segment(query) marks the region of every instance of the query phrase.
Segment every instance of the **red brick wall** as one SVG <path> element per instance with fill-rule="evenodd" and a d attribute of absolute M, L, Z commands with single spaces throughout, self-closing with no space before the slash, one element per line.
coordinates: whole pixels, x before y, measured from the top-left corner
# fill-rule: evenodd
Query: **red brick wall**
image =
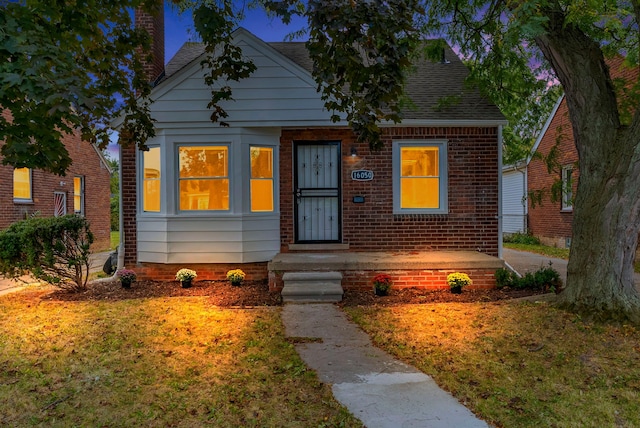
<path fill-rule="evenodd" d="M 230 270 L 240 268 L 246 275 L 246 281 L 263 280 L 267 280 L 267 262 L 261 263 L 248 263 L 240 265 L 236 263 L 230 264 L 169 264 L 147 263 L 139 263 L 134 267 L 139 279 L 149 279 L 165 281 L 170 281 L 175 280 L 175 276 L 177 271 L 183 268 L 188 268 L 196 271 L 197 275 L 197 280 L 226 280 L 226 273 Z"/>
<path fill-rule="evenodd" d="M 146 29 L 150 36 L 152 41 L 150 55 L 151 53 L 151 61 L 145 62 L 144 67 L 145 72 L 148 81 L 153 82 L 163 73 L 164 69 L 165 54 L 164 37 L 164 10 L 162 1 L 158 1 L 154 12 L 150 14 L 140 9 L 136 9 L 135 14 L 135 27 Z"/>
<path fill-rule="evenodd" d="M 528 201 L 529 216 L 528 221 L 529 228 L 532 234 L 540 238 L 547 244 L 564 247 L 565 239 L 571 236 L 571 226 L 573 218 L 573 211 L 561 211 L 561 200 L 553 202 L 551 198 L 551 188 L 556 181 L 561 179 L 561 171 L 548 172 L 547 166 L 544 160 L 534 157 L 528 165 L 527 180 L 528 192 L 542 192 L 542 201 L 535 201 L 529 196 Z M 563 100 L 540 142 L 537 152 L 546 157 L 558 141 L 558 161 L 561 166 L 577 164 L 578 157 L 573 138 L 573 132 L 569 118 L 566 100 Z M 575 193 L 579 176 L 579 169 L 574 165 L 573 175 L 574 189 Z"/>
<path fill-rule="evenodd" d="M 13 199 L 13 167 L 0 165 L 0 228 L 6 228 L 11 224 L 39 212 L 41 216 L 52 216 L 54 212 L 54 191 L 66 193 L 67 213 L 74 213 L 74 187 L 73 178 L 77 175 L 85 177 L 85 216 L 95 237 L 95 241 L 92 250 L 97 251 L 108 249 L 110 245 L 110 176 L 106 167 L 90 143 L 82 140 L 78 134 L 64 136 L 64 143 L 73 161 L 71 166 L 64 177 L 59 176 L 39 170 L 32 170 L 32 195 L 33 201 L 28 203 L 15 203 Z M 10 118 L 10 114 L 6 110 L 2 113 L 5 118 Z"/>
<path fill-rule="evenodd" d="M 422 288 L 435 290 L 442 289 L 448 289 L 447 276 L 456 271 L 452 270 L 392 270 L 383 272 L 391 276 L 393 283 L 392 288 Z M 372 289 L 373 279 L 381 271 L 343 271 L 342 285 L 343 289 Z M 495 270 L 477 269 L 464 269 L 474 283 L 467 289 L 492 289 L 496 287 L 495 274 Z M 270 272 L 269 283 L 269 287 L 270 291 L 281 291 L 283 287 L 282 273 L 274 272 Z"/>
<path fill-rule="evenodd" d="M 137 226 L 136 219 L 137 201 L 136 152 L 137 148 L 132 145 L 128 147 L 120 147 L 121 153 L 121 163 L 122 177 L 120 201 L 122 205 L 122 222 L 124 225 L 124 234 L 125 256 L 124 262 L 125 266 L 131 268 L 137 261 Z"/>
<path fill-rule="evenodd" d="M 498 247 L 498 159 L 497 128 L 443 128 L 397 128 L 385 130 L 383 150 L 371 153 L 366 144 L 356 144 L 354 136 L 350 130 L 338 129 L 300 129 L 283 131 L 280 150 L 280 181 L 281 247 L 286 252 L 288 245 L 295 242 L 293 210 L 293 141 L 342 141 L 342 166 L 343 242 L 350 244 L 350 251 L 419 251 L 442 250 L 478 250 L 497 257 Z M 401 139 L 414 140 L 448 139 L 449 215 L 393 215 L 392 172 L 392 141 Z M 361 182 L 351 180 L 351 170 L 368 169 L 374 172 L 374 180 Z M 365 203 L 355 205 L 352 201 L 354 196 L 365 196 Z M 350 155 L 350 147 L 355 144 L 359 155 L 353 159 Z"/>

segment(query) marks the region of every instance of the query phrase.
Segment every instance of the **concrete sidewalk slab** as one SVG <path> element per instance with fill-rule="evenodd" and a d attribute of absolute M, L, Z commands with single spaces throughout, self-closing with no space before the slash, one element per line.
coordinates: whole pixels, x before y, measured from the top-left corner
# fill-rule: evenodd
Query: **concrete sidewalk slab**
<path fill-rule="evenodd" d="M 438 387 L 431 378 L 414 368 L 395 359 L 372 344 L 368 336 L 352 323 L 336 305 L 326 304 L 286 304 L 281 313 L 287 337 L 314 339 L 316 341 L 301 341 L 295 345 L 297 351 L 308 366 L 316 371 L 320 380 L 332 386 L 333 396 L 369 428 L 420 427 L 424 428 L 467 427 L 488 427 L 486 423 L 476 417 L 452 396 Z"/>

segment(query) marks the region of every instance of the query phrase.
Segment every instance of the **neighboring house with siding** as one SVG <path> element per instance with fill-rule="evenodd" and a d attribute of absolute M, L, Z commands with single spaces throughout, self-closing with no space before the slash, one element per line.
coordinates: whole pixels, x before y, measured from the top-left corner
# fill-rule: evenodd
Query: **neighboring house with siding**
<path fill-rule="evenodd" d="M 0 165 L 0 229 L 6 228 L 12 223 L 35 215 L 47 217 L 76 213 L 87 218 L 95 238 L 92 249 L 97 251 L 109 249 L 110 242 L 110 169 L 101 152 L 92 144 L 82 140 L 79 134 L 67 135 L 63 137 L 64 144 L 73 162 L 64 177 L 39 170 L 26 168 L 16 168 L 6 165 Z M 3 110 L 2 115 L 9 120 L 11 116 L 9 111 Z"/>
<path fill-rule="evenodd" d="M 125 224 L 125 264 L 145 277 L 171 280 L 180 267 L 196 268 L 199 279 L 222 279 L 227 269 L 242 267 L 252 279 L 268 278 L 268 263 L 279 254 L 301 252 L 381 252 L 413 254 L 423 252 L 465 252 L 471 256 L 484 255 L 491 263 L 474 265 L 478 285 L 491 286 L 500 250 L 499 199 L 501 127 L 507 123 L 497 108 L 463 83 L 468 71 L 451 49 L 445 49 L 446 62 L 419 61 L 406 89 L 415 107 L 405 111 L 402 124 L 385 126 L 381 151 L 372 153 L 366 143 L 358 143 L 347 123 L 333 123 L 318 93 L 304 43 L 266 43 L 242 28 L 233 33 L 233 42 L 241 46 L 244 53 L 258 68 L 248 79 L 230 83 L 235 101 L 225 103 L 227 128 L 210 122 L 210 91 L 204 83 L 202 65 L 203 45 L 187 42 L 163 70 L 157 57 L 148 69 L 150 81 L 160 80 L 152 92 L 151 114 L 155 120 L 156 136 L 147 142 L 149 150 L 143 153 L 129 147 L 122 150 L 123 220 Z M 428 285 L 443 280 L 444 269 L 434 272 L 423 265 L 406 285 Z M 155 44 L 162 43 L 162 18 L 136 17 L 138 24 L 154 25 Z M 445 108 L 437 102 L 446 96 L 456 96 L 461 101 Z M 278 272 L 270 272 L 270 286 L 279 288 Z"/>
<path fill-rule="evenodd" d="M 527 166 L 525 160 L 514 164 L 502 166 L 502 231 L 504 235 L 519 233 L 526 233 L 528 228 L 527 225 Z"/>

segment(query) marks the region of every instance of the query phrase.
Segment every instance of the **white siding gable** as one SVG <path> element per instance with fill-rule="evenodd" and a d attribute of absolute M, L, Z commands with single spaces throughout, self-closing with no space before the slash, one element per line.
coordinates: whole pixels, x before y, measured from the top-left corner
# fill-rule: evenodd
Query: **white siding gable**
<path fill-rule="evenodd" d="M 257 69 L 250 77 L 237 82 L 232 81 L 228 83 L 232 89 L 234 101 L 221 104 L 230 116 L 223 120 L 233 127 L 292 126 L 317 126 L 334 125 L 330 120 L 330 113 L 324 108 L 324 104 L 316 90 L 316 85 L 308 72 L 245 30 L 237 30 L 234 42 L 241 47 L 245 56 L 253 61 Z M 204 71 L 198 58 L 154 89 L 151 98 L 155 100 L 151 107 L 152 115 L 157 121 L 159 127 L 168 128 L 188 123 L 193 126 L 199 122 L 204 126 L 211 126 L 210 116 L 211 112 L 207 107 L 211 97 L 210 89 L 204 82 Z"/>

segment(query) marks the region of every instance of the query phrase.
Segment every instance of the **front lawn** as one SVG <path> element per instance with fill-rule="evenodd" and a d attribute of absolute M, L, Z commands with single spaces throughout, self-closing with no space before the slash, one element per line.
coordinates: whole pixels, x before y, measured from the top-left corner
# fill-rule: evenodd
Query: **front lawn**
<path fill-rule="evenodd" d="M 44 291 L 28 290 L 0 297 L 0 426 L 173 427 L 213 426 L 218 427 L 275 427 L 362 426 L 333 399 L 329 387 L 320 383 L 314 373 L 308 370 L 284 336 L 278 308 L 242 309 L 222 309 L 211 305 L 206 297 L 181 297 L 78 302 L 43 300 Z"/>
<path fill-rule="evenodd" d="M 492 425 L 502 427 L 640 427 L 640 331 L 630 326 L 615 326 L 587 323 L 576 316 L 543 303 L 447 303 L 422 305 L 402 305 L 390 307 L 363 306 L 346 308 L 351 317 L 367 331 L 377 345 L 433 377 L 440 386 L 449 391 L 479 416 Z"/>

